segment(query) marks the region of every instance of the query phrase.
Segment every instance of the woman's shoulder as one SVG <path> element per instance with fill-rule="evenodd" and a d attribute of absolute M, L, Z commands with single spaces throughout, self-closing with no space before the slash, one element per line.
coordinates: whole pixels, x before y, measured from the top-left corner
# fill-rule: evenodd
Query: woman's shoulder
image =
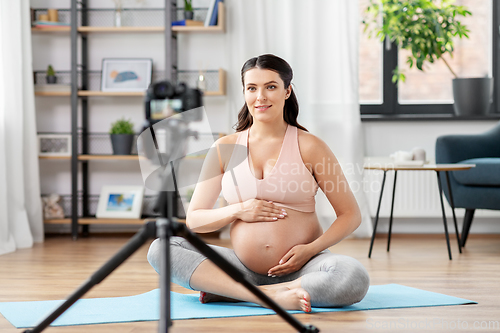
<path fill-rule="evenodd" d="M 226 170 L 227 166 L 228 165 L 232 155 L 236 152 L 241 152 L 241 150 L 235 150 L 238 137 L 240 132 L 235 132 L 237 133 L 230 134 L 219 138 L 214 142 L 213 147 L 217 147 L 217 153 L 219 160 L 222 164 L 223 170 Z M 246 149 L 244 153 L 246 157 Z"/>
<path fill-rule="evenodd" d="M 331 151 L 327 144 L 321 139 L 313 134 L 307 131 L 298 128 L 298 137 L 299 147 L 303 160 L 306 162 L 313 160 L 316 157 L 323 156 L 326 154 L 331 153 Z"/>
<path fill-rule="evenodd" d="M 311 150 L 309 149 L 314 149 L 315 147 L 319 148 L 323 148 L 328 147 L 324 141 L 310 132 L 297 128 L 298 134 L 298 136 L 299 146 L 301 150 L 306 149 Z"/>
<path fill-rule="evenodd" d="M 218 145 L 221 144 L 235 144 L 237 140 L 238 136 L 240 132 L 235 132 L 237 133 L 234 133 L 223 136 L 216 140 L 214 144 Z"/>

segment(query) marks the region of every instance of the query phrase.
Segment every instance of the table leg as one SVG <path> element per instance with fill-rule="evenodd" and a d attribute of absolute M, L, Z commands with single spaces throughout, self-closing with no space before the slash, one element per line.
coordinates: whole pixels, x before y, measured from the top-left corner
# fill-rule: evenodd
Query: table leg
<path fill-rule="evenodd" d="M 449 172 L 447 171 L 445 171 L 446 178 L 448 191 L 449 192 L 450 202 L 451 207 L 452 211 L 455 229 L 456 235 L 457 240 L 458 244 L 459 253 L 462 253 L 461 245 L 461 241 L 458 230 L 456 215 L 454 209 L 454 203 L 452 193 L 449 176 Z"/>
<path fill-rule="evenodd" d="M 388 172 L 384 170 L 383 178 L 382 182 L 381 189 L 378 206 L 375 219 L 373 231 L 372 235 L 371 240 L 369 251 L 368 258 L 371 258 L 371 256 L 374 240 L 376 233 L 377 226 L 379 218 L 379 215 L 383 193 L 386 177 L 386 173 Z"/>
<path fill-rule="evenodd" d="M 449 237 L 447 223 L 442 194 L 442 188 L 441 184 L 439 171 L 436 170 L 438 184 L 440 201 L 442 210 L 445 233 L 447 244 L 448 249 L 449 259 L 452 260 L 451 248 L 450 247 Z"/>
<path fill-rule="evenodd" d="M 397 170 L 395 170 L 394 176 L 394 180 L 392 197 L 391 210 L 390 215 L 389 226 L 388 239 L 387 248 L 387 252 L 389 252 L 390 248 L 390 244 L 392 229 L 393 214 L 394 206 L 395 193 L 397 176 Z"/>

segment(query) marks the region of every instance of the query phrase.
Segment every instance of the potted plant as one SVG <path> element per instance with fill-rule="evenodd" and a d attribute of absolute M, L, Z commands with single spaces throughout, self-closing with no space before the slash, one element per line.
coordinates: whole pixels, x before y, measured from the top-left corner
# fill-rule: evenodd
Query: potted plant
<path fill-rule="evenodd" d="M 133 123 L 129 120 L 123 118 L 118 120 L 111 124 L 110 132 L 111 141 L 114 155 L 130 155 L 131 153 L 135 133 L 133 129 Z"/>
<path fill-rule="evenodd" d="M 55 84 L 57 81 L 57 77 L 55 76 L 55 72 L 52 66 L 53 65 L 48 65 L 47 71 L 46 74 L 46 80 L 47 84 Z"/>
<path fill-rule="evenodd" d="M 187 20 L 192 20 L 194 16 L 194 14 L 192 4 L 192 0 L 184 0 L 184 5 L 185 3 L 184 10 L 184 18 Z"/>
<path fill-rule="evenodd" d="M 469 38 L 467 27 L 460 22 L 459 17 L 465 17 L 473 14 L 464 6 L 454 5 L 452 0 L 408 0 L 404 1 L 394 0 L 370 0 L 370 4 L 365 11 L 366 16 L 364 21 L 366 33 L 368 31 L 370 37 L 375 35 L 382 40 L 386 39 L 395 44 L 401 49 L 412 51 L 406 62 L 411 69 L 414 65 L 423 72 L 425 63 L 433 63 L 439 60 L 443 61 L 454 77 L 452 81 L 454 100 L 454 110 L 456 115 L 462 115 L 483 114 L 487 112 L 490 104 L 492 89 L 492 78 L 459 78 L 446 60 L 445 55 L 453 56 L 454 46 L 453 38 Z M 397 83 L 405 80 L 405 75 L 397 66 L 393 73 L 392 82 Z"/>

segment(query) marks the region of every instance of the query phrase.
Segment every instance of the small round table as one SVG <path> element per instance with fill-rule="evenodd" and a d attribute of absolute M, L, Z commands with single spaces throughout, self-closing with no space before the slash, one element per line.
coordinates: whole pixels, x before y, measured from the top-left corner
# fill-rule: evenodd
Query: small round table
<path fill-rule="evenodd" d="M 453 171 L 468 170 L 476 166 L 473 164 L 426 164 L 417 166 L 407 165 L 400 165 L 393 163 L 387 162 L 383 163 L 369 163 L 364 165 L 364 169 L 369 170 L 379 170 L 384 171 L 380 194 L 371 241 L 368 257 L 370 258 L 372 250 L 378 222 L 379 218 L 379 215 L 387 171 L 394 171 L 394 181 L 392 195 L 391 209 L 389 223 L 387 251 L 390 249 L 390 243 L 392 226 L 395 192 L 397 176 L 397 171 L 435 171 L 437 176 L 443 219 L 444 227 L 448 250 L 449 259 L 452 260 L 447 223 L 442 194 L 443 192 L 440 179 L 440 171 L 445 173 L 447 186 L 450 198 L 450 204 L 452 211 L 459 251 L 461 254 L 461 246 L 456 217 L 454 209 L 453 197 L 449 179 L 449 171 Z"/>

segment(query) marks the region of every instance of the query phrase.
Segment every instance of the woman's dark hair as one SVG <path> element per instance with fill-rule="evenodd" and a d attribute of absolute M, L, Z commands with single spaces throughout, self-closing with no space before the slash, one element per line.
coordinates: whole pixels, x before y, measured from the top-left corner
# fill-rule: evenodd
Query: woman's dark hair
<path fill-rule="evenodd" d="M 254 68 L 271 70 L 278 73 L 284 84 L 286 90 L 291 83 L 293 76 L 293 71 L 289 64 L 283 59 L 271 54 L 264 54 L 250 59 L 246 61 L 241 70 L 241 77 L 243 86 L 244 88 L 244 77 L 246 72 Z M 293 90 L 292 88 L 289 98 L 285 100 L 283 115 L 285 122 L 306 131 L 308 130 L 299 124 L 298 124 L 297 119 L 299 108 L 298 102 Z M 248 109 L 246 102 L 239 112 L 238 117 L 238 121 L 234 126 L 237 132 L 243 131 L 251 126 L 253 122 L 253 118 Z"/>

